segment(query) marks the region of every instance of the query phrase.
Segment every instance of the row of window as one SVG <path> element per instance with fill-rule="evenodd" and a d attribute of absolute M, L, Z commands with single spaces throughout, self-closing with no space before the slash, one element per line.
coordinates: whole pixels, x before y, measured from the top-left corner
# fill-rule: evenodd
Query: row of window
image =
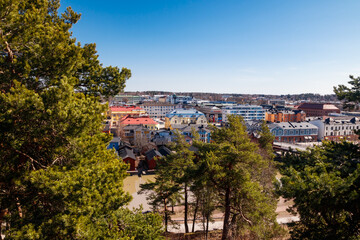
<path fill-rule="evenodd" d="M 286 131 L 280 130 L 272 130 L 272 132 L 275 136 L 290 135 L 288 136 L 297 135 L 308 135 L 313 134 L 311 135 L 317 134 L 317 129 L 306 129 L 304 130 L 284 130 Z"/>
<path fill-rule="evenodd" d="M 345 130 L 351 129 L 349 130 L 359 129 L 359 126 L 345 126 L 347 127 L 341 126 L 337 126 L 329 128 L 332 130 L 342 130 L 347 129 Z M 329 127 L 327 125 L 326 129 L 327 131 Z"/>

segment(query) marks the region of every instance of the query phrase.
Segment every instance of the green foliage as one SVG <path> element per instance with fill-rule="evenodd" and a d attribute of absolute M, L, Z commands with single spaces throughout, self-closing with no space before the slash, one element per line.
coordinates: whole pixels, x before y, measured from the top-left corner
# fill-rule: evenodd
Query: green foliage
<path fill-rule="evenodd" d="M 252 142 L 248 136 L 245 125 L 241 117 L 230 115 L 228 119 L 229 122 L 228 127 L 215 130 L 212 134 L 213 144 L 213 149 L 207 153 L 206 157 L 207 165 L 207 173 L 217 192 L 218 196 L 221 196 L 219 203 L 222 207 L 225 214 L 223 230 L 223 239 L 227 239 L 232 234 L 236 237 L 250 232 L 253 238 L 268 239 L 274 236 L 278 228 L 275 211 L 277 200 L 272 193 L 272 189 L 264 187 L 261 183 L 261 178 L 263 172 L 267 170 L 268 162 L 272 158 L 262 157 L 258 145 Z M 266 147 L 269 143 L 263 139 L 262 144 Z M 273 172 L 269 175 L 274 176 Z M 264 132 L 261 136 L 265 136 Z"/>
<path fill-rule="evenodd" d="M 313 148 L 295 155 L 287 155 L 284 160 L 282 171 L 283 176 L 281 180 L 283 186 L 278 190 L 285 198 L 294 200 L 294 205 L 291 211 L 296 212 L 300 215 L 300 221 L 293 224 L 291 234 L 293 239 L 319 239 L 319 235 L 323 239 L 358 239 L 360 227 L 360 163 L 360 151 L 359 146 L 348 142 L 324 142 L 322 146 Z"/>
<path fill-rule="evenodd" d="M 149 240 L 153 240 L 164 239 L 161 235 L 163 233 L 162 220 L 161 216 L 157 214 L 153 213 L 148 213 L 142 214 L 142 208 L 134 209 L 134 211 L 130 211 L 129 209 L 122 209 L 116 212 L 116 219 L 120 219 L 117 224 L 122 231 L 121 234 L 121 238 L 129 237 L 129 239 L 142 240 L 144 239 Z"/>
<path fill-rule="evenodd" d="M 88 44 L 82 47 L 71 35 L 70 28 L 80 19 L 80 14 L 75 13 L 70 7 L 60 15 L 58 9 L 60 5 L 59 0 L 38 0 L 34 1 L 6 0 L 0 1 L 0 15 L 1 19 L 0 24 L 0 48 L 1 53 L 0 62 L 0 88 L 7 91 L 14 85 L 12 81 L 16 80 L 26 85 L 28 89 L 39 91 L 52 86 L 57 86 L 64 76 L 68 77 L 68 82 L 78 91 L 84 92 L 86 94 L 109 96 L 114 95 L 121 91 L 124 87 L 125 82 L 131 75 L 130 70 L 123 68 L 120 72 L 117 67 L 104 67 L 99 63 L 95 48 L 95 44 Z"/>
<path fill-rule="evenodd" d="M 359 77 L 355 77 L 350 75 L 351 76 L 349 76 L 351 80 L 348 82 L 351 86 L 351 88 L 348 87 L 344 85 L 339 85 L 338 87 L 334 87 L 334 91 L 336 95 L 339 100 L 344 100 L 344 108 L 353 109 L 357 107 L 355 106 L 359 103 L 360 99 L 360 79 Z"/>
<path fill-rule="evenodd" d="M 167 231 L 168 220 L 171 220 L 167 204 L 173 203 L 182 198 L 183 194 L 185 194 L 185 207 L 187 212 L 187 196 L 188 186 L 191 180 L 190 175 L 190 170 L 194 164 L 194 153 L 188 149 L 190 145 L 185 141 L 185 137 L 178 132 L 175 132 L 175 143 L 171 146 L 173 153 L 159 160 L 157 166 L 157 174 L 154 182 L 151 182 L 141 185 L 142 190 L 140 192 L 150 191 L 148 198 L 151 205 L 156 209 L 163 206 L 163 211 L 166 230 Z"/>
<path fill-rule="evenodd" d="M 98 62 L 94 43 L 82 46 L 71 37 L 70 27 L 81 17 L 69 8 L 62 15 L 58 15 L 59 1 L 51 0 L 22 1 L 17 0 L 2 0 L 0 4 L 0 89 L 0 198 L 1 216 L 0 221 L 7 225 L 6 239 L 141 239 L 145 236 L 153 239 L 158 238 L 161 231 L 158 217 L 154 215 L 142 216 L 138 209 L 133 216 L 130 211 L 121 208 L 130 201 L 131 196 L 123 191 L 123 180 L 127 175 L 127 165 L 112 152 L 105 149 L 111 137 L 101 131 L 107 105 L 99 103 L 99 96 L 106 97 L 111 96 L 123 90 L 125 82 L 131 75 L 130 70 L 124 69 L 120 71 L 115 67 L 104 67 Z M 130 223 L 119 226 L 124 219 Z M 147 226 L 146 220 L 153 225 Z"/>

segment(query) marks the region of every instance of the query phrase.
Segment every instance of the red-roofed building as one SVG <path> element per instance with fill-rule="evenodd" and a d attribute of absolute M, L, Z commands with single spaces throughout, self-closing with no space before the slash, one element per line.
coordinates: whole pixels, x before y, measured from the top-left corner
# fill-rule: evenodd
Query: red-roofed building
<path fill-rule="evenodd" d="M 120 124 L 124 126 L 131 125 L 141 125 L 151 130 L 156 130 L 159 128 L 159 124 L 148 116 L 141 116 L 137 117 L 127 116 L 123 118 L 122 118 L 120 122 L 122 123 Z"/>
<path fill-rule="evenodd" d="M 111 120 L 111 124 L 110 125 L 111 127 L 115 127 L 119 125 L 119 120 L 126 116 L 138 117 L 146 114 L 146 111 L 143 109 L 137 106 L 112 106 L 109 111 L 108 114 Z"/>
<path fill-rule="evenodd" d="M 340 113 L 340 109 L 336 107 L 336 106 L 332 104 L 318 103 L 303 103 L 297 107 L 300 110 L 304 111 L 308 117 L 324 116 L 328 116 L 329 113 Z"/>

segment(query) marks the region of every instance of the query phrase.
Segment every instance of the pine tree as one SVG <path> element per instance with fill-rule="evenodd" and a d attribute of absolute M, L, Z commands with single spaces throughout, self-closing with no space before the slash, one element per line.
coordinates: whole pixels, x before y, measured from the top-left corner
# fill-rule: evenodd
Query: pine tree
<path fill-rule="evenodd" d="M 229 115 L 228 120 L 228 126 L 220 129 L 215 129 L 212 133 L 213 145 L 213 149 L 206 154 L 207 167 L 206 172 L 218 194 L 224 215 L 223 234 L 221 239 L 228 239 L 231 237 L 238 237 L 245 234 L 250 234 L 252 238 L 268 239 L 273 236 L 277 227 L 275 210 L 277 201 L 265 189 L 261 182 L 261 175 L 266 169 L 268 164 L 266 159 L 260 155 L 258 144 L 252 142 L 247 134 L 245 124 L 240 116 Z"/>
<path fill-rule="evenodd" d="M 106 104 L 99 103 L 100 97 L 105 98 L 116 94 L 124 88 L 125 82 L 131 75 L 130 70 L 124 68 L 120 71 L 117 67 L 103 67 L 98 60 L 94 43 L 82 46 L 71 36 L 70 29 L 81 16 L 68 7 L 64 14 L 58 14 L 59 0 L 39 0 L 33 1 L 5 0 L 0 2 L 0 170 L 0 193 L 1 221 L 7 225 L 6 237 L 10 239 L 101 239 L 132 238 L 141 233 L 120 226 L 121 219 L 131 213 L 120 209 L 132 199 L 122 188 L 122 182 L 126 175 L 127 166 L 113 152 L 106 149 L 111 136 L 101 132 L 102 124 L 107 108 Z M 155 229 L 159 224 L 155 217 L 148 217 Z M 160 236 L 157 229 L 155 235 Z"/>
<path fill-rule="evenodd" d="M 348 142 L 324 142 L 322 146 L 319 146 L 297 154 L 289 154 L 283 159 L 282 174 L 280 193 L 287 199 L 292 199 L 295 205 L 289 210 L 300 215 L 300 220 L 291 226 L 291 233 L 292 239 L 319 239 L 319 235 L 323 239 L 358 239 L 360 227 L 360 192 L 359 188 L 360 184 L 360 150 L 359 146 Z"/>

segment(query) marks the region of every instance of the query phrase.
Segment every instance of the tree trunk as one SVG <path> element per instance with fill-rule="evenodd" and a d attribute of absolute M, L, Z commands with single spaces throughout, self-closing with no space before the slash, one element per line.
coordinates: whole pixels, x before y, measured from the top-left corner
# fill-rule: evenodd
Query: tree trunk
<path fill-rule="evenodd" d="M 185 200 L 184 198 L 185 202 L 184 216 L 185 232 L 188 233 L 189 233 L 188 220 L 188 198 L 187 185 L 185 182 Z"/>
<path fill-rule="evenodd" d="M 223 225 L 222 240 L 226 240 L 228 239 L 229 229 L 230 210 L 230 188 L 228 188 L 226 189 L 225 198 L 225 212 Z"/>
<path fill-rule="evenodd" d="M 163 200 L 164 204 L 164 216 L 165 220 L 164 218 L 165 224 L 165 232 L 168 232 L 168 214 L 167 207 L 166 203 L 167 205 L 166 199 Z"/>
<path fill-rule="evenodd" d="M 196 231 L 195 230 L 195 227 L 196 217 L 198 209 L 199 203 L 199 199 L 197 196 L 196 203 L 194 211 L 194 214 L 192 228 L 192 232 Z"/>
<path fill-rule="evenodd" d="M 207 240 L 208 239 L 209 225 L 210 216 L 207 212 L 206 219 L 206 231 L 205 240 Z"/>

